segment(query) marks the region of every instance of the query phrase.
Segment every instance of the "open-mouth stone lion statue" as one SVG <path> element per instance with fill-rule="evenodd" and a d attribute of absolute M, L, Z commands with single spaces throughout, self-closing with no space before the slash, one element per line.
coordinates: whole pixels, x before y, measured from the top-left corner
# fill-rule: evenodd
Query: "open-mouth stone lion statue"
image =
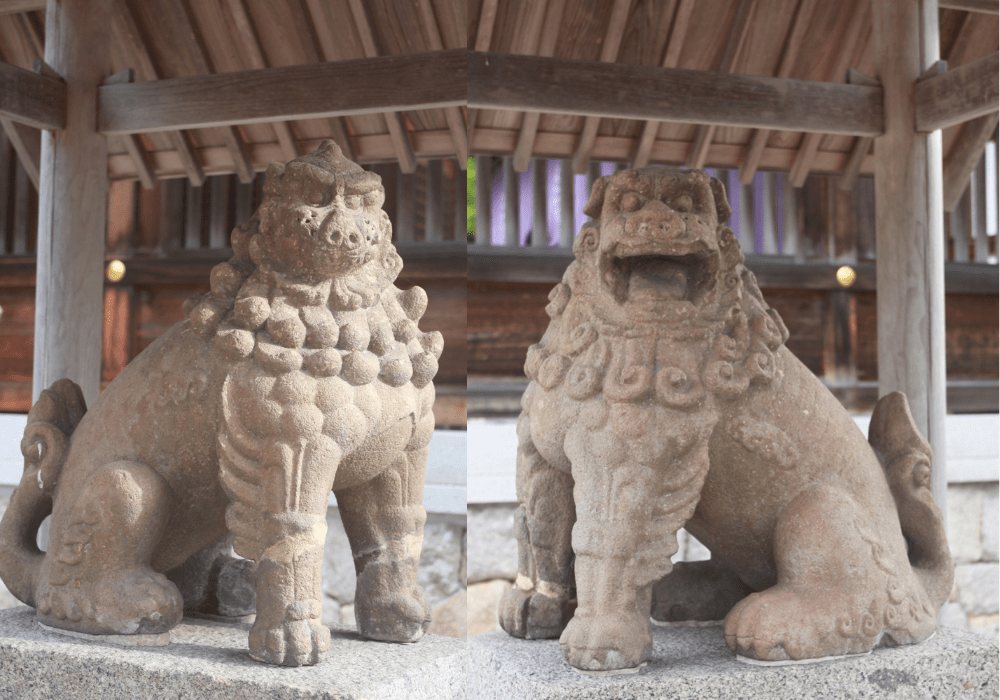
<path fill-rule="evenodd" d="M 402 292 L 392 284 L 403 265 L 394 248 L 380 178 L 345 159 L 336 143 L 327 140 L 312 154 L 268 168 L 262 206 L 232 234 L 233 259 L 212 269 L 210 293 L 185 305 L 187 317 L 136 357 L 87 411 L 79 388 L 63 379 L 44 392 L 30 412 L 23 442 L 25 472 L 0 525 L 0 576 L 16 598 L 36 608 L 39 621 L 52 628 L 99 635 L 157 635 L 155 642 L 179 622 L 185 609 L 232 618 L 253 613 L 256 586 L 256 619 L 248 637 L 251 657 L 268 663 L 296 666 L 318 663 L 329 646 L 330 632 L 321 622 L 321 575 L 329 492 L 334 491 L 353 552 L 357 571 L 356 617 L 360 634 L 371 639 L 402 642 L 420 639 L 431 621 L 416 575 L 425 514 L 421 504 L 428 445 L 434 429 L 432 380 L 442 348 L 441 333 L 421 333 L 417 326 L 428 299 L 418 286 Z M 37 528 L 49 511 L 53 515 L 47 554 L 34 545 Z M 223 555 L 229 536 L 236 552 L 251 562 Z"/>
<path fill-rule="evenodd" d="M 731 214 L 722 184 L 702 171 L 626 170 L 597 180 L 584 212 L 595 220 L 583 228 L 574 245 L 576 259 L 550 295 L 550 325 L 540 342 L 529 350 L 525 370 L 531 382 L 523 397 L 517 462 L 519 573 L 516 585 L 500 602 L 501 625 L 511 635 L 532 639 L 558 637 L 568 664 L 585 671 L 634 670 L 651 657 L 651 617 L 663 621 L 723 619 L 726 643 L 742 658 L 779 662 L 865 653 L 877 646 L 917 643 L 935 632 L 937 611 L 949 595 L 954 572 L 941 517 L 929 491 L 930 447 L 916 430 L 903 394 L 885 395 L 875 408 L 868 442 L 835 398 L 784 345 L 788 330 L 763 298 L 726 221 Z M 710 549 L 711 561 L 670 564 L 682 526 Z"/>

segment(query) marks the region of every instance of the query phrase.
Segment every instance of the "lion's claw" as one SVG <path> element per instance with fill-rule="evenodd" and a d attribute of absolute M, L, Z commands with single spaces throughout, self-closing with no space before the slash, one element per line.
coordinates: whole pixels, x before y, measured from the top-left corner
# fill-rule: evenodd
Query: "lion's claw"
<path fill-rule="evenodd" d="M 575 606 L 574 602 L 549 596 L 543 593 L 516 588 L 506 592 L 502 598 L 499 607 L 499 619 L 501 627 L 512 636 L 530 639 L 546 639 L 559 637 L 573 613 Z"/>
<path fill-rule="evenodd" d="M 251 629 L 248 642 L 250 656 L 256 660 L 276 665 L 291 666 L 314 665 L 322 661 L 329 646 L 330 633 L 328 628 L 314 620 L 291 620 L 274 627 L 256 625 Z"/>
<path fill-rule="evenodd" d="M 632 618 L 621 615 L 606 615 L 582 617 L 578 615 L 571 620 L 560 638 L 560 644 L 564 657 L 571 666 L 586 671 L 606 671 L 638 668 L 644 662 L 650 660 L 652 653 L 652 639 L 651 626 L 648 618 Z"/>

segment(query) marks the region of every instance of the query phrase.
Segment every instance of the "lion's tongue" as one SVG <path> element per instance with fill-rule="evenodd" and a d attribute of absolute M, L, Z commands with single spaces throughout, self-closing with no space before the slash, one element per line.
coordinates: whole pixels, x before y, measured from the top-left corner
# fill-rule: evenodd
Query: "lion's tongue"
<path fill-rule="evenodd" d="M 647 300 L 658 301 L 671 300 L 676 301 L 685 299 L 688 288 L 688 267 L 679 263 L 662 258 L 640 259 L 632 261 L 628 287 L 628 301 L 638 301 Z"/>

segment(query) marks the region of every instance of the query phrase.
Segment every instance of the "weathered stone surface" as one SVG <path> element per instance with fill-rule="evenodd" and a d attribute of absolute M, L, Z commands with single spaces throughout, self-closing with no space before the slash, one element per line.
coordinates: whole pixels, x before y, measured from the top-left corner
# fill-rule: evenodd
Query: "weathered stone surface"
<path fill-rule="evenodd" d="M 469 505 L 468 517 L 469 544 L 467 569 L 469 581 L 473 583 L 503 578 L 513 581 L 517 574 L 517 541 L 513 538 L 514 526 L 514 515 L 517 510 L 517 504 L 500 504 L 496 505 Z"/>
<path fill-rule="evenodd" d="M 949 545 L 956 564 L 979 561 L 983 554 L 983 527 L 984 523 L 983 498 L 983 489 L 977 484 L 952 484 L 947 491 L 948 521 L 947 525 Z"/>
<path fill-rule="evenodd" d="M 998 693 L 998 643 L 968 631 L 944 628 L 921 645 L 878 649 L 866 656 L 816 663 L 766 668 L 739 662 L 726 644 L 721 626 L 655 628 L 653 632 L 654 651 L 651 661 L 636 674 L 597 676 L 582 675 L 565 664 L 556 641 L 526 641 L 495 633 L 468 638 L 470 700 L 575 700 L 669 698 L 673 700 L 767 700 L 897 698 L 929 700 L 946 698 L 995 699 Z"/>
<path fill-rule="evenodd" d="M 498 613 L 499 603 L 503 594 L 511 588 L 511 582 L 502 579 L 495 580 L 472 584 L 468 589 L 468 636 L 484 634 L 500 629 Z"/>
<path fill-rule="evenodd" d="M 427 633 L 443 636 L 465 638 L 467 634 L 467 607 L 466 590 L 461 590 L 447 600 L 432 609 L 432 624 Z"/>
<path fill-rule="evenodd" d="M 419 644 L 373 644 L 360 637 L 356 631 L 338 625 L 332 631 L 327 663 L 293 670 L 269 667 L 252 661 L 247 649 L 248 624 L 231 625 L 187 618 L 169 632 L 172 640 L 168 646 L 125 649 L 112 644 L 79 640 L 40 629 L 34 610 L 22 607 L 0 613 L 0 697 L 27 700 L 67 699 L 138 700 L 169 697 L 179 700 L 283 700 L 377 698 L 381 700 L 465 699 L 466 667 L 465 641 L 434 636 L 425 637 Z"/>
<path fill-rule="evenodd" d="M 65 378 L 44 391 L 30 413 L 22 444 L 26 471 L 0 523 L 0 576 L 16 598 L 37 607 L 41 619 L 50 626 L 89 634 L 160 634 L 179 624 L 188 594 L 200 613 L 223 615 L 247 607 L 247 578 L 256 579 L 256 620 L 249 636 L 250 655 L 263 662 L 295 666 L 318 663 L 329 644 L 328 630 L 321 624 L 323 600 L 321 577 L 329 492 L 332 488 L 359 561 L 355 605 L 358 628 L 363 637 L 392 642 L 416 641 L 427 631 L 431 616 L 416 579 L 424 511 L 419 497 L 434 423 L 432 381 L 442 349 L 442 335 L 417 328 L 428 302 L 420 287 L 400 291 L 393 283 L 403 263 L 393 247 L 380 177 L 347 160 L 333 141 L 324 141 L 314 153 L 268 168 L 262 203 L 254 215 L 232 232 L 233 258 L 211 270 L 211 292 L 188 301 L 184 319 L 149 346 L 108 386 L 88 412 L 80 388 Z M 257 565 L 233 564 L 218 550 L 193 566 L 184 563 L 232 534 L 234 551 Z M 43 516 L 53 513 L 47 556 L 28 547 Z M 225 580 L 243 592 L 227 598 L 216 589 Z"/>
<path fill-rule="evenodd" d="M 789 334 L 778 314 L 766 304 L 732 231 L 724 225 L 731 213 L 722 183 L 703 172 L 651 168 L 621 171 L 596 181 L 584 212 L 593 219 L 574 240 L 575 259 L 549 297 L 550 324 L 540 342 L 529 349 L 524 369 L 529 380 L 518 425 L 518 495 L 523 501 L 513 520 L 520 551 L 516 587 L 502 598 L 499 621 L 510 635 L 532 639 L 559 637 L 565 659 L 575 668 L 596 671 L 633 669 L 654 657 L 650 613 L 662 620 L 712 620 L 725 615 L 725 640 L 740 654 L 763 661 L 797 660 L 868 652 L 883 638 L 910 645 L 933 635 L 937 611 L 950 595 L 954 570 L 943 522 L 930 490 L 930 447 L 917 431 L 902 393 L 883 396 L 872 415 L 868 441 L 834 396 L 784 345 Z M 671 564 L 682 526 L 713 554 L 710 561 Z"/>
<path fill-rule="evenodd" d="M 1000 487 L 994 483 L 983 486 L 984 495 L 983 500 L 983 524 L 982 528 L 983 542 L 982 558 L 987 561 L 998 561 L 998 536 L 1000 536 L 1000 512 L 998 512 L 998 494 Z"/>
<path fill-rule="evenodd" d="M 955 575 L 958 591 L 958 599 L 966 613 L 970 615 L 977 615 L 998 613 L 998 603 L 1000 603 L 1000 582 L 998 582 L 998 573 L 1000 569 L 996 563 L 957 564 Z"/>
<path fill-rule="evenodd" d="M 464 528 L 449 522 L 428 522 L 424 529 L 424 539 L 418 575 L 418 580 L 423 588 L 429 605 L 433 607 L 450 598 L 461 589 L 460 578 L 460 570 L 462 559 L 462 540 Z"/>

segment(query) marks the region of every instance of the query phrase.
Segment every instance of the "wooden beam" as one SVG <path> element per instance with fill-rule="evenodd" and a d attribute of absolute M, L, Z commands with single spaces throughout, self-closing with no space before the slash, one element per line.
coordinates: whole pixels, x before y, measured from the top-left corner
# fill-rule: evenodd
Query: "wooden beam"
<path fill-rule="evenodd" d="M 465 104 L 465 49 L 316 64 L 311 64 L 198 76 L 124 85 L 104 86 L 99 89 L 99 130 L 106 134 L 150 132 L 323 117 L 344 114 L 365 114 L 455 106 Z"/>
<path fill-rule="evenodd" d="M 833 65 L 830 75 L 830 80 L 838 82 L 849 76 L 848 71 L 850 65 L 859 59 L 865 47 L 861 40 L 870 35 L 870 13 L 867 6 L 861 5 L 855 9 L 845 33 L 847 38 Z M 822 138 L 815 134 L 806 134 L 801 143 L 790 178 L 791 184 L 797 188 L 802 186 L 813 166 Z M 877 89 L 877 86 L 866 83 L 859 86 Z"/>
<path fill-rule="evenodd" d="M 40 186 L 39 161 L 40 163 L 41 136 L 39 130 L 18 123 L 5 117 L 0 117 L 0 123 L 16 153 L 21 164 L 35 188 L 37 192 Z"/>
<path fill-rule="evenodd" d="M 944 422 L 946 403 L 944 314 L 944 239 L 941 182 L 941 132 L 926 134 L 916 132 L 914 86 L 925 71 L 939 60 L 937 0 L 872 0 L 875 71 L 883 86 L 885 133 L 875 139 L 875 186 L 877 269 L 878 376 L 880 396 L 896 390 L 905 393 L 916 425 L 934 449 L 931 486 L 936 501 L 943 507 L 947 486 Z"/>
<path fill-rule="evenodd" d="M 247 153 L 245 146 L 238 130 L 235 127 L 229 126 L 221 128 L 223 138 L 233 160 L 233 168 L 241 183 L 248 184 L 253 181 L 254 173 L 254 166 Z"/>
<path fill-rule="evenodd" d="M 146 81 L 154 81 L 159 79 L 159 72 L 153 63 L 144 43 L 133 15 L 124 0 L 114 0 L 112 7 L 112 34 L 119 50 L 124 58 L 136 72 L 138 79 Z M 193 154 L 184 135 L 176 130 L 166 134 L 177 152 L 188 178 L 195 187 L 199 187 L 204 183 L 205 175 L 202 167 Z"/>
<path fill-rule="evenodd" d="M 986 13 L 995 15 L 1000 14 L 1000 3 L 996 0 L 939 0 L 938 5 L 942 8 L 969 11 L 967 12 Z"/>
<path fill-rule="evenodd" d="M 717 70 L 720 73 L 731 73 L 735 67 L 736 61 L 749 33 L 750 22 L 757 4 L 757 0 L 740 0 L 729 33 Z M 700 125 L 697 130 L 686 165 L 690 169 L 703 169 L 716 127 L 715 125 Z"/>
<path fill-rule="evenodd" d="M 679 0 L 672 24 L 662 65 L 663 68 L 676 68 L 682 50 L 695 0 Z M 644 123 L 642 132 L 638 140 L 631 160 L 633 169 L 645 167 L 648 163 L 660 122 L 651 120 Z"/>
<path fill-rule="evenodd" d="M 615 0 L 610 20 L 606 30 L 600 56 L 600 62 L 612 62 L 616 60 L 625 28 L 628 13 L 633 0 Z M 590 160 L 594 142 L 600 122 L 600 117 L 594 116 L 587 116 L 581 129 L 579 143 L 572 160 L 574 172 L 578 174 L 584 173 Z"/>
<path fill-rule="evenodd" d="M 138 136 L 133 134 L 127 134 L 119 137 L 127 153 L 131 157 L 143 187 L 148 190 L 154 190 L 158 181 L 145 148 Z M 130 67 L 105 79 L 102 85 L 126 84 L 134 81 L 135 71 Z"/>
<path fill-rule="evenodd" d="M 59 378 L 69 378 L 80 386 L 89 405 L 97 399 L 100 381 L 104 259 L 108 182 L 108 160 L 106 138 L 97 132 L 97 87 L 110 72 L 110 0 L 48 0 L 44 61 L 66 80 L 66 115 L 64 129 L 42 133 L 37 249 L 37 271 L 33 381 L 33 399 Z"/>
<path fill-rule="evenodd" d="M 16 14 L 33 11 L 45 10 L 46 6 L 45 0 L 0 0 L 0 15 Z"/>
<path fill-rule="evenodd" d="M 801 0 L 797 8 L 790 32 L 786 40 L 777 72 L 775 77 L 786 78 L 790 76 L 802 46 L 808 25 L 815 11 L 818 0 Z M 748 143 L 746 154 L 739 168 L 739 178 L 742 184 L 750 184 L 758 168 L 771 131 L 767 129 L 756 129 L 752 134 Z"/>
<path fill-rule="evenodd" d="M 267 68 L 268 66 L 253 26 L 244 6 L 242 0 L 227 0 L 227 5 L 233 18 L 233 23 L 250 64 L 250 68 L 257 70 Z M 299 156 L 298 148 L 289 124 L 285 122 L 273 122 L 271 126 L 282 149 L 285 159 L 289 161 Z"/>
<path fill-rule="evenodd" d="M 65 127 L 66 113 L 66 86 L 57 79 L 42 75 L 5 63 L 0 63 L 0 115 L 13 121 L 37 128 L 50 129 L 61 129 Z"/>
<path fill-rule="evenodd" d="M 953 212 L 969 183 L 971 174 L 982 157 L 986 143 L 991 140 L 998 124 L 998 113 L 994 112 L 965 123 L 950 152 L 944 162 L 943 171 L 944 190 L 943 199 L 944 212 Z"/>
<path fill-rule="evenodd" d="M 873 142 L 872 137 L 859 137 L 856 141 L 849 160 L 838 180 L 838 188 L 844 191 L 852 191 L 856 184 L 862 165 L 870 150 Z"/>
<path fill-rule="evenodd" d="M 413 174 L 416 169 L 416 162 L 410 137 L 402 117 L 398 114 L 385 114 L 386 127 L 396 150 L 396 155 L 401 171 L 405 174 Z M 349 5 L 353 20 L 360 36 L 366 57 L 372 59 L 378 57 L 378 52 L 364 6 L 360 0 L 349 0 Z"/>
<path fill-rule="evenodd" d="M 306 0 L 306 4 L 309 14 L 310 23 L 314 29 L 319 46 L 320 60 L 327 61 L 339 60 L 343 58 L 338 47 L 338 42 L 332 27 L 333 18 L 329 14 L 330 10 L 327 3 L 322 0 Z M 357 156 L 346 119 L 342 117 L 332 117 L 328 119 L 334 139 L 340 146 L 345 156 L 352 161 L 357 161 Z"/>
<path fill-rule="evenodd" d="M 876 136 L 882 132 L 882 92 L 879 88 L 758 76 L 720 75 L 712 72 L 473 52 L 469 53 L 468 100 L 471 107 L 632 119 L 646 119 L 838 134 Z"/>
<path fill-rule="evenodd" d="M 514 168 L 519 172 L 525 172 L 529 167 L 541 114 L 537 112 L 528 112 L 523 115 L 518 141 L 514 153 Z M 548 4 L 540 40 L 536 51 L 530 53 L 550 58 L 554 52 L 555 43 L 561 27 L 566 0 L 551 0 Z"/>
<path fill-rule="evenodd" d="M 483 0 L 480 10 L 477 32 L 474 48 L 477 52 L 489 52 L 497 12 L 498 0 Z M 478 110 L 467 107 L 467 140 L 471 144 L 473 137 Z"/>
<path fill-rule="evenodd" d="M 455 144 L 457 161 L 461 170 L 465 170 L 467 166 L 468 152 L 468 144 L 466 126 L 461 110 L 458 106 L 451 106 L 444 109 L 447 122 Z M 445 49 L 430 0 L 419 0 L 419 9 L 423 26 L 428 40 L 428 47 L 433 51 L 440 51 Z"/>
<path fill-rule="evenodd" d="M 1000 52 L 994 52 L 975 61 L 963 65 L 939 75 L 932 76 L 918 81 L 914 89 L 916 129 L 921 132 L 929 132 L 971 120 L 997 111 L 1000 98 L 997 76 L 1000 71 Z"/>

